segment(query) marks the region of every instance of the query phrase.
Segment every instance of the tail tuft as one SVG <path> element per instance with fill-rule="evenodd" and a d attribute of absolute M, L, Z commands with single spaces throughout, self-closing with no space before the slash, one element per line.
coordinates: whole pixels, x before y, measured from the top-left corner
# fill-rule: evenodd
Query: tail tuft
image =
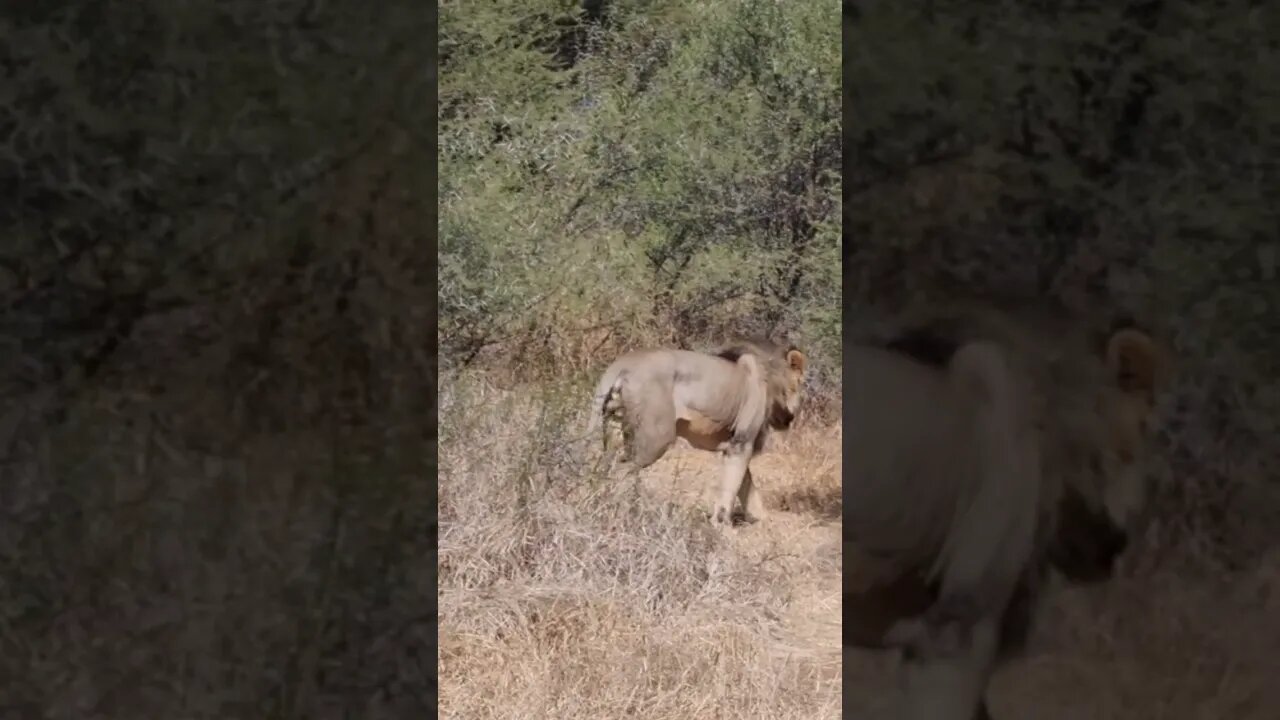
<path fill-rule="evenodd" d="M 591 411 L 588 420 L 588 433 L 598 431 L 606 415 L 612 410 L 611 401 L 620 394 L 625 377 L 625 372 L 616 370 L 611 367 L 602 377 L 595 389 Z"/>

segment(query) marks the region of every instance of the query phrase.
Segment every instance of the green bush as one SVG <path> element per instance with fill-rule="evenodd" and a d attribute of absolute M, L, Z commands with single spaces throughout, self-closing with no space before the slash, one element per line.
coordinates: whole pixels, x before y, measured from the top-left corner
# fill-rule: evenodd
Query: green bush
<path fill-rule="evenodd" d="M 553 362 L 580 367 L 600 363 L 605 352 L 650 341 L 698 346 L 734 333 L 792 334 L 821 357 L 824 377 L 838 377 L 839 226 L 836 216 L 840 166 L 839 37 L 833 9 L 814 4 L 745 0 L 723 3 L 654 2 L 639 6 L 610 5 L 601 19 L 559 11 L 563 4 L 496 3 L 486 8 L 447 8 L 442 12 L 441 137 L 441 353 L 446 363 L 485 357 L 491 362 L 519 347 L 520 369 L 534 372 Z"/>

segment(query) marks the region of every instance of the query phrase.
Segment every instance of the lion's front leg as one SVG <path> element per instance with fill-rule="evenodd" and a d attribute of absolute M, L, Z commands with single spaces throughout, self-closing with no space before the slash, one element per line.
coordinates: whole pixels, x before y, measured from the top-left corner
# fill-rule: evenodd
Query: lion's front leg
<path fill-rule="evenodd" d="M 748 466 L 744 473 L 741 485 L 737 494 L 748 520 L 756 522 L 764 520 L 767 515 L 759 489 Z"/>
<path fill-rule="evenodd" d="M 732 511 L 734 499 L 744 485 L 744 481 L 748 473 L 748 465 L 750 454 L 745 452 L 746 448 L 732 447 L 724 453 L 723 460 L 722 481 L 712 515 L 713 523 L 726 526 L 731 525 L 732 519 Z"/>
<path fill-rule="evenodd" d="M 990 717 L 983 697 L 995 664 L 999 641 L 999 617 L 987 614 L 977 618 L 950 618 L 951 607 L 925 613 L 926 617 L 901 622 L 886 635 L 889 643 L 902 643 L 906 685 L 905 706 L 901 717 L 910 720 L 979 720 Z"/>

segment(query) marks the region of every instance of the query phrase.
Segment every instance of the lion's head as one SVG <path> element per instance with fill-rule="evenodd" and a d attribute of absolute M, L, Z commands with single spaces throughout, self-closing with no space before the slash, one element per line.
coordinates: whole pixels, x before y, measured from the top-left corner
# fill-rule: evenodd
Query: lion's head
<path fill-rule="evenodd" d="M 1052 314 L 1016 316 L 964 307 L 960 311 L 913 324 L 893 337 L 885 346 L 931 365 L 945 366 L 961 344 L 975 340 L 993 340 L 1010 349 L 1039 392 L 1039 418 L 1044 471 L 1055 507 L 1043 531 L 1049 534 L 1045 549 L 1047 560 L 1070 580 L 1084 582 L 1109 578 L 1115 561 L 1128 545 L 1128 528 L 1145 503 L 1146 457 L 1156 400 L 1168 381 L 1170 361 L 1167 351 L 1146 332 L 1129 324 L 1114 327 L 1095 342 L 1069 322 Z"/>
<path fill-rule="evenodd" d="M 1127 548 L 1129 527 L 1145 505 L 1147 477 L 1146 459 L 1156 399 L 1167 382 L 1168 355 L 1148 334 L 1132 326 L 1114 329 L 1096 349 L 1093 391 L 1066 403 L 1058 419 L 1061 442 L 1056 449 L 1058 459 L 1064 461 L 1058 506 L 1052 538 L 1046 551 L 1050 562 L 1072 581 L 1085 582 L 1109 578 L 1115 560 Z"/>
<path fill-rule="evenodd" d="M 781 430 L 788 430 L 800 409 L 807 357 L 793 345 L 782 345 L 764 338 L 754 338 L 736 342 L 714 353 L 720 357 L 733 362 L 746 353 L 759 358 L 765 372 L 768 397 L 767 422 L 770 428 Z"/>

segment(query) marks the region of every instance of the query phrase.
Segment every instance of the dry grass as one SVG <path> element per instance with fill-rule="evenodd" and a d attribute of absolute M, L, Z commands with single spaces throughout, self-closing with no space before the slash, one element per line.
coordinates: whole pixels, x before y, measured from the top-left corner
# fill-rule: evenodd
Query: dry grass
<path fill-rule="evenodd" d="M 1186 567 L 1165 566 L 1134 572 L 1096 589 L 1066 589 L 1055 594 L 1044 615 L 1043 629 L 1027 661 L 998 675 L 993 693 L 993 712 L 1003 712 L 1003 717 L 1131 719 L 1204 720 L 1223 718 L 1262 720 L 1276 717 L 1280 691 L 1275 685 L 1277 654 L 1280 650 L 1280 554 L 1249 567 L 1216 577 Z"/>
<path fill-rule="evenodd" d="M 1124 578 L 1097 589 L 1065 589 L 1053 595 L 1025 660 L 1002 669 L 994 679 L 990 697 L 992 714 L 995 718 L 1050 720 L 1098 719 L 1103 720 L 1270 720 L 1280 705 L 1280 690 L 1275 683 L 1276 654 L 1280 639 L 1280 565 L 1279 558 L 1240 576 L 1234 584 L 1167 571 Z M 846 717 L 891 720 L 893 659 L 873 653 L 849 651 L 845 655 Z"/>
<path fill-rule="evenodd" d="M 820 719 L 841 717 L 839 638 L 839 431 L 798 427 L 756 466 L 770 507 L 778 509 L 771 521 L 721 535 L 710 528 L 701 492 L 715 484 L 715 457 L 678 449 L 636 481 L 606 476 L 592 465 L 594 443 L 581 441 L 588 391 L 583 387 L 500 390 L 475 376 L 442 384 L 440 464 L 440 709 L 444 718 L 726 718 Z"/>
<path fill-rule="evenodd" d="M 504 389 L 475 376 L 443 385 L 440 492 L 440 708 L 445 718 L 890 718 L 895 659 L 886 654 L 839 650 L 840 427 L 796 427 L 752 465 L 765 487 L 771 520 L 719 536 L 705 520 L 717 476 L 715 456 L 679 447 L 632 483 L 622 476 L 604 477 L 591 463 L 590 442 L 581 441 L 585 389 L 572 386 Z M 1280 553 L 1262 554 L 1229 571 L 1196 554 L 1194 544 L 1154 533 L 1138 546 L 1120 578 L 1102 587 L 1062 589 L 1051 596 L 1026 659 L 998 673 L 991 694 L 993 713 L 1002 718 L 1271 719 L 1280 700 L 1272 669 L 1280 642 Z"/>
<path fill-rule="evenodd" d="M 1059 587 L 1049 594 L 1026 657 L 996 673 L 991 690 L 991 711 L 995 718 L 1134 720 L 1270 720 L 1280 705 L 1280 687 L 1275 682 L 1280 643 L 1280 551 L 1273 550 L 1228 569 L 1217 562 L 1221 548 L 1210 557 L 1195 549 L 1201 544 L 1192 539 L 1154 532 L 1131 549 L 1118 577 L 1105 585 L 1089 587 Z M 845 652 L 846 717 L 890 720 L 893 660 L 885 655 L 853 650 Z M 1255 498 L 1275 509 L 1277 496 Z"/>
<path fill-rule="evenodd" d="M 1162 559 L 1138 563 L 1107 585 L 1085 588 L 1063 587 L 1050 594 L 1026 657 L 996 673 L 991 690 L 991 710 L 994 718 L 1050 720 L 1221 720 L 1271 720 L 1280 706 L 1280 688 L 1275 681 L 1280 642 L 1280 553 L 1274 553 L 1233 571 L 1210 572 L 1206 564 L 1182 547 L 1157 547 L 1150 543 L 1133 548 L 1132 560 Z M 874 720 L 892 720 L 893 659 L 881 654 L 853 650 L 845 652 L 846 717 Z"/>

